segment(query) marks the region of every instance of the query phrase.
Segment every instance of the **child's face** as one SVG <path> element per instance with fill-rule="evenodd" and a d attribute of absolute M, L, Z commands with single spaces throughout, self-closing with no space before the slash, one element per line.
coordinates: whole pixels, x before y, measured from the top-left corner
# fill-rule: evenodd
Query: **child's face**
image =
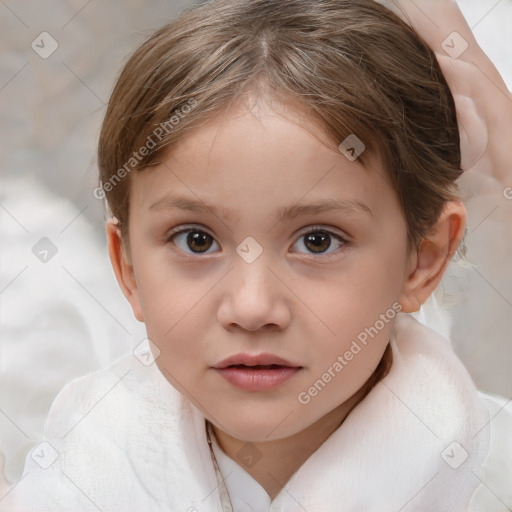
<path fill-rule="evenodd" d="M 138 318 L 145 321 L 149 339 L 160 348 L 157 363 L 164 376 L 212 422 L 234 437 L 254 442 L 287 437 L 305 429 L 350 398 L 373 373 L 387 345 L 410 260 L 406 240 L 406 224 L 397 198 L 376 158 L 371 170 L 320 143 L 312 133 L 322 136 L 317 124 L 286 113 L 295 123 L 260 105 L 259 109 L 237 111 L 188 135 L 162 165 L 132 175 L 129 232 L 136 288 L 130 299 Z M 268 389 L 245 390 L 227 381 L 214 366 L 228 357 L 242 353 L 256 355 L 269 352 L 299 367 L 288 380 Z M 201 204 L 207 203 L 218 210 L 216 214 L 170 207 L 171 198 L 179 197 Z M 337 201 L 360 206 L 314 212 L 309 206 L 327 202 Z M 168 241 L 172 228 L 191 230 Z M 280 212 L 289 208 L 298 214 L 280 219 Z M 365 329 L 373 329 L 363 344 Z M 316 392 L 309 389 L 318 381 Z"/>

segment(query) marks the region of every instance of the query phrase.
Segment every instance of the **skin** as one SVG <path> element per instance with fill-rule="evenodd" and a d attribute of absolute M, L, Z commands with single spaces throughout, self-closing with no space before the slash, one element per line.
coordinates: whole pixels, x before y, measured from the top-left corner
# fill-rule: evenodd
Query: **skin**
<path fill-rule="evenodd" d="M 313 120 L 307 118 L 297 106 L 280 107 L 258 99 L 252 106 L 239 105 L 186 136 L 161 164 L 131 176 L 129 246 L 124 247 L 115 220 L 107 222 L 109 250 L 116 277 L 138 320 L 145 322 L 149 339 L 161 350 L 156 364 L 171 384 L 184 393 L 213 425 L 215 434 L 224 452 L 242 465 L 236 454 L 248 442 L 263 455 L 256 465 L 245 468 L 273 499 L 297 469 L 340 425 L 362 396 L 362 387 L 374 371 L 388 343 L 393 322 L 389 322 L 308 405 L 296 399 L 327 371 L 364 328 L 371 326 L 397 301 L 405 312 L 417 311 L 435 288 L 463 236 L 466 211 L 461 202 L 450 202 L 420 249 L 408 251 L 405 220 L 395 195 L 375 154 L 365 168 L 359 160 L 349 161 Z M 300 372 L 279 387 L 265 392 L 243 391 L 231 385 L 211 367 L 227 357 L 242 352 L 256 354 L 269 351 L 302 367 Z M 279 221 L 278 211 L 286 206 L 316 203 L 328 198 L 359 201 L 370 207 L 372 214 L 350 210 L 313 213 Z M 150 207 L 155 203 L 176 193 L 233 211 L 231 215 Z M 169 240 L 170 229 L 190 224 L 212 236 L 201 246 L 187 245 L 186 233 Z M 331 236 L 319 255 L 303 234 L 321 229 L 346 238 L 346 245 Z M 248 264 L 235 250 L 250 235 L 263 249 L 261 256 Z"/>

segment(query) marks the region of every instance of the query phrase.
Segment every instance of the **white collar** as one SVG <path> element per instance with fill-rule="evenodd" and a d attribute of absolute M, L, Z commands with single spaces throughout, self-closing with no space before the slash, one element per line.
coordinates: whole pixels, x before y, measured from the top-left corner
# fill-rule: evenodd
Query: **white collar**
<path fill-rule="evenodd" d="M 215 458 L 218 463 L 219 469 L 226 485 L 233 512 L 268 512 L 271 505 L 271 501 L 270 497 L 262 486 L 241 466 L 226 454 L 219 445 L 210 424 L 208 423 L 210 437 Z"/>

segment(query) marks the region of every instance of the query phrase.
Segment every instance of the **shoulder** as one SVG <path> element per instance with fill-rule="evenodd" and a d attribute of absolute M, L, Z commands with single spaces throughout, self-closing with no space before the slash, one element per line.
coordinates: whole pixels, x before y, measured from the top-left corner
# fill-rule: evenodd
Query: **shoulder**
<path fill-rule="evenodd" d="M 128 403 L 135 398 L 137 393 L 133 393 L 134 384 L 144 378 L 142 364 L 130 353 L 122 357 L 116 361 L 110 366 L 73 380 L 64 386 L 52 403 L 45 425 L 45 436 L 60 439 L 67 437 L 72 429 L 78 427 L 79 423 L 87 419 L 89 426 L 92 422 L 113 420 L 115 409 Z M 99 408 L 106 414 L 98 415 L 95 410 Z M 146 368 L 145 373 L 150 375 L 150 369 Z"/>
<path fill-rule="evenodd" d="M 474 476 L 481 481 L 471 500 L 469 512 L 509 512 L 512 508 L 512 400 L 501 396 L 478 391 L 478 395 L 486 406 L 489 412 L 490 442 L 488 454 L 480 474 Z"/>
<path fill-rule="evenodd" d="M 64 387 L 53 402 L 45 424 L 45 438 L 66 446 L 73 446 L 86 443 L 99 446 L 109 442 L 125 453 L 142 449 L 144 440 L 149 436 L 153 437 L 158 429 L 165 425 L 170 429 L 181 415 L 184 404 L 183 396 L 165 379 L 148 350 L 123 356 L 108 367 L 72 381 Z"/>
<path fill-rule="evenodd" d="M 68 510 L 89 511 L 110 503 L 113 495 L 127 511 L 131 504 L 142 510 L 153 510 L 155 505 L 140 477 L 142 469 L 147 470 L 149 479 L 163 463 L 154 445 L 162 436 L 162 431 L 170 425 L 169 436 L 172 437 L 172 417 L 179 417 L 182 404 L 179 393 L 167 382 L 154 362 L 149 364 L 138 354 L 129 354 L 115 361 L 111 366 L 71 381 L 62 389 L 53 402 L 45 424 L 44 439 L 33 448 L 26 458 L 22 477 L 4 502 L 0 502 L 0 510 L 51 512 Z"/>
<path fill-rule="evenodd" d="M 110 366 L 69 382 L 59 393 L 52 404 L 45 425 L 45 437 L 60 440 L 80 434 L 85 435 L 93 429 L 101 430 L 105 435 L 111 435 L 114 430 L 119 433 L 127 433 L 138 427 L 145 427 L 144 419 L 150 417 L 154 419 L 160 414 L 174 416 L 182 405 L 182 397 L 174 387 L 164 377 L 147 349 L 121 357 Z M 141 418 L 142 422 L 126 422 L 128 417 Z"/>

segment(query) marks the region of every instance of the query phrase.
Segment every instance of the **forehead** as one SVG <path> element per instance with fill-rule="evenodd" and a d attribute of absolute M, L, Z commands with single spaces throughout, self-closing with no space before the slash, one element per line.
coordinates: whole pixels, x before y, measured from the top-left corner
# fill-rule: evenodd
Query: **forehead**
<path fill-rule="evenodd" d="M 279 209 L 279 217 L 293 218 L 305 203 L 324 201 L 343 202 L 346 211 L 372 211 L 371 202 L 386 199 L 385 188 L 392 192 L 378 155 L 367 155 L 365 166 L 358 158 L 352 161 L 338 149 L 339 142 L 332 140 L 318 120 L 306 115 L 302 109 L 274 109 L 263 103 L 258 103 L 250 109 L 245 105 L 233 108 L 186 135 L 166 156 L 160 164 L 134 175 L 132 186 L 132 199 L 136 205 L 149 209 L 173 204 L 197 211 L 204 202 L 227 217 L 239 216 L 240 212 L 259 206 L 295 205 L 294 209 Z"/>

